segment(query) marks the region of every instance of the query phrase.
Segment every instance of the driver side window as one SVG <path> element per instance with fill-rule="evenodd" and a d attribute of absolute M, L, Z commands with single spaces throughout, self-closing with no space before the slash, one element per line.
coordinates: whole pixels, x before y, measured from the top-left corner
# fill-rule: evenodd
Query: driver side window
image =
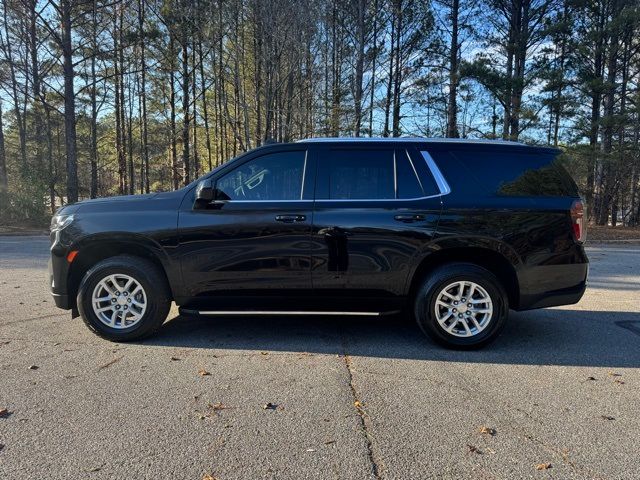
<path fill-rule="evenodd" d="M 216 186 L 217 190 L 230 200 L 268 201 L 289 200 L 300 200 L 302 196 L 302 188 L 304 179 L 305 151 L 287 151 L 267 154 L 246 162 L 218 179 Z"/>

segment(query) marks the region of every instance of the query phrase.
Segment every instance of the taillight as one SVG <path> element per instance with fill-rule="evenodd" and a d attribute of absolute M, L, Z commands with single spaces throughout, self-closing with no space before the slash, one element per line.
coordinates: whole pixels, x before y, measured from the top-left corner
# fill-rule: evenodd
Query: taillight
<path fill-rule="evenodd" d="M 584 207 L 582 201 L 578 200 L 572 204 L 570 211 L 572 222 L 574 236 L 577 241 L 583 243 L 586 238 Z"/>

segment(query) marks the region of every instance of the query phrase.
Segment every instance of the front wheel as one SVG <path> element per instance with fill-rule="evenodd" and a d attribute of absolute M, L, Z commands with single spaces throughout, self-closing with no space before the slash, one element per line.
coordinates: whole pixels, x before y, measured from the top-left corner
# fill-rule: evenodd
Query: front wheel
<path fill-rule="evenodd" d="M 80 285 L 77 297 L 78 309 L 86 325 L 97 335 L 112 341 L 127 341 L 136 340 L 153 334 L 163 323 L 169 312 L 171 300 L 168 286 L 164 275 L 156 265 L 144 258 L 122 255 L 103 260 L 87 271 Z"/>
<path fill-rule="evenodd" d="M 417 323 L 424 333 L 439 343 L 449 348 L 468 349 L 479 348 L 491 342 L 498 336 L 506 321 L 508 314 L 508 297 L 500 282 L 491 272 L 477 265 L 466 263 L 451 263 L 442 266 L 431 272 L 417 291 L 414 304 L 414 313 Z"/>

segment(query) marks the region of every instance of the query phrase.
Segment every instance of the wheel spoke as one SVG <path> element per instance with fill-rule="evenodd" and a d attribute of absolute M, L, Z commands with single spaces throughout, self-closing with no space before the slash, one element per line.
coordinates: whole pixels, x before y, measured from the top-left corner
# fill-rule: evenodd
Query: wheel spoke
<path fill-rule="evenodd" d="M 473 323 L 475 328 L 479 331 L 481 330 L 481 327 L 477 320 L 474 316 L 470 316 L 470 318 Z"/>
<path fill-rule="evenodd" d="M 463 319 L 461 322 L 463 324 L 465 331 L 467 335 L 468 336 L 472 336 L 472 334 L 467 321 Z"/>
<path fill-rule="evenodd" d="M 472 283 L 469 290 L 467 297 L 467 298 L 470 302 L 474 294 L 476 288 L 476 284 L 474 283 Z"/>

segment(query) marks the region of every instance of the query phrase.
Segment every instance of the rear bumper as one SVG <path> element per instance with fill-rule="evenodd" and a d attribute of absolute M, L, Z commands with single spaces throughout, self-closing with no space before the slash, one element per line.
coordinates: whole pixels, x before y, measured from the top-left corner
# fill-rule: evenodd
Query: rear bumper
<path fill-rule="evenodd" d="M 586 289 L 586 280 L 585 282 L 575 287 L 548 292 L 543 295 L 533 299 L 527 299 L 528 301 L 520 306 L 519 310 L 526 310 L 549 307 L 574 304 L 579 302 L 583 295 Z"/>
<path fill-rule="evenodd" d="M 520 300 L 516 310 L 525 310 L 556 306 L 574 304 L 580 301 L 586 289 L 588 272 L 588 263 L 575 263 L 577 264 L 554 265 L 531 267 L 519 275 L 520 291 Z"/>

